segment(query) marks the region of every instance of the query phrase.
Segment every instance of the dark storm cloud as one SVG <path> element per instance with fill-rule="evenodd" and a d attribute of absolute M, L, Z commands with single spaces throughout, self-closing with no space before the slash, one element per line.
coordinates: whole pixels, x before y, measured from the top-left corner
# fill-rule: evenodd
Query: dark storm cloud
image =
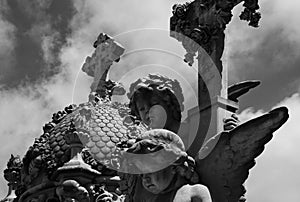
<path fill-rule="evenodd" d="M 58 67 L 60 64 L 59 56 L 61 47 L 66 43 L 66 39 L 70 32 L 69 24 L 74 14 L 74 8 L 71 0 L 66 0 L 62 1 L 58 0 L 42 0 L 38 1 L 20 0 L 10 0 L 6 2 L 7 8 L 2 14 L 6 21 L 15 27 L 15 32 L 14 41 L 15 45 L 14 50 L 14 55 L 10 55 L 15 62 L 9 67 L 9 71 L 2 72 L 2 76 L 0 83 L 8 87 L 16 86 L 25 80 L 31 82 L 41 81 L 42 79 L 46 79 L 61 71 Z"/>
<path fill-rule="evenodd" d="M 4 14 L 8 12 L 8 7 L 6 3 L 6 1 L 0 1 L 0 81 L 4 76 L 4 72 L 8 72 L 10 71 L 10 67 L 14 64 L 14 61 L 12 56 L 14 55 L 14 48 L 15 44 L 14 43 L 15 38 L 14 40 L 15 27 L 10 23 L 5 20 L 5 18 Z"/>

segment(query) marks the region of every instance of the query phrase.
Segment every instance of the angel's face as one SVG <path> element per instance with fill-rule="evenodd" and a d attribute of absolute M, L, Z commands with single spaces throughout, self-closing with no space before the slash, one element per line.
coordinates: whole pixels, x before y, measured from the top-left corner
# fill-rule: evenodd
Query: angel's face
<path fill-rule="evenodd" d="M 172 167 L 170 166 L 162 170 L 153 173 L 143 174 L 142 177 L 142 184 L 145 189 L 150 192 L 154 194 L 158 194 L 168 188 L 171 182 L 174 177 L 174 173 Z"/>
<path fill-rule="evenodd" d="M 154 129 L 164 128 L 167 121 L 168 117 L 167 113 L 165 109 L 164 103 L 163 103 L 155 97 L 150 97 L 149 99 L 145 98 L 141 98 L 137 100 L 136 105 L 140 116 L 142 121 L 147 125 Z"/>

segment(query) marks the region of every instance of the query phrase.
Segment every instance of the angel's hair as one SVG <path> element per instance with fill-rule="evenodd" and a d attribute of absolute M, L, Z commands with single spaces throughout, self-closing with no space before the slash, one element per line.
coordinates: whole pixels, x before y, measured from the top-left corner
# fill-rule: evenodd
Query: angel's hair
<path fill-rule="evenodd" d="M 189 183 L 194 184 L 199 183 L 199 178 L 198 174 L 195 170 L 195 162 L 193 158 L 189 156 L 183 156 L 181 157 L 170 166 L 175 166 L 175 170 L 178 175 L 184 177 Z"/>
<path fill-rule="evenodd" d="M 165 103 L 172 115 L 173 119 L 180 122 L 181 120 L 181 113 L 184 109 L 183 103 L 184 99 L 181 87 L 179 83 L 176 79 L 171 79 L 167 77 L 157 74 L 150 74 L 146 77 L 138 80 L 131 84 L 130 91 L 127 95 L 130 100 L 129 106 L 131 110 L 131 115 L 137 117 L 137 119 L 141 119 L 139 115 L 138 110 L 136 105 L 136 101 L 140 98 L 149 99 L 149 97 L 156 96 Z"/>

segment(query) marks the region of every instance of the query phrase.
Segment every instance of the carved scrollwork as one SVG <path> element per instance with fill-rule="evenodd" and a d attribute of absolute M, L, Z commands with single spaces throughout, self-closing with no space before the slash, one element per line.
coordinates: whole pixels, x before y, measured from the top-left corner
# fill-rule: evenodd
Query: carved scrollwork
<path fill-rule="evenodd" d="M 95 184 L 90 187 L 91 189 L 92 194 L 95 202 L 124 202 L 125 198 L 125 196 L 120 194 L 119 192 L 117 188 L 117 190 L 113 192 L 107 191 L 105 185 L 103 185 Z"/>
<path fill-rule="evenodd" d="M 74 104 L 70 105 L 63 110 L 53 114 L 52 119 L 52 123 L 57 124 L 68 114 L 72 113 L 76 108 L 76 106 L 77 105 Z"/>
<path fill-rule="evenodd" d="M 194 28 L 190 35 L 191 39 L 192 39 L 198 44 L 204 44 L 208 43 L 211 37 L 211 32 L 209 27 L 207 26 L 199 26 L 196 28 Z"/>
<path fill-rule="evenodd" d="M 47 123 L 43 126 L 43 128 L 44 133 L 47 133 L 51 131 L 51 128 L 52 130 L 55 126 L 55 124 L 51 122 Z"/>
<path fill-rule="evenodd" d="M 4 171 L 4 177 L 8 182 L 13 184 L 21 182 L 20 181 L 21 177 L 20 173 L 22 165 L 22 163 L 19 156 L 17 155 L 18 156 L 11 155 L 11 156 L 7 164 L 7 168 Z"/>
<path fill-rule="evenodd" d="M 58 111 L 58 112 L 53 114 L 52 118 L 52 122 L 56 124 L 60 122 L 64 117 L 67 113 L 64 111 Z"/>
<path fill-rule="evenodd" d="M 187 4 L 177 4 L 173 5 L 173 9 L 172 7 L 173 11 L 172 12 L 174 16 L 180 19 L 184 19 L 186 15 L 187 10 L 189 3 L 185 3 Z"/>
<path fill-rule="evenodd" d="M 56 189 L 56 193 L 58 196 L 60 201 L 63 202 L 90 202 L 90 198 L 89 193 L 86 188 L 80 185 L 77 181 L 73 180 L 66 180 Z"/>
<path fill-rule="evenodd" d="M 70 105 L 66 107 L 65 107 L 64 111 L 68 113 L 66 114 L 69 114 L 73 112 L 77 107 L 75 104 L 72 104 Z"/>
<path fill-rule="evenodd" d="M 244 11 L 241 13 L 240 18 L 242 20 L 249 21 L 249 26 L 258 27 L 258 23 L 261 17 L 261 14 L 260 13 L 255 11 L 256 10 L 252 10 L 247 7 L 245 7 Z"/>
<path fill-rule="evenodd" d="M 243 6 L 245 7 L 241 14 L 240 15 L 240 19 L 243 20 L 247 21 L 249 22 L 249 26 L 256 27 L 258 27 L 258 24 L 261 17 L 261 14 L 258 12 L 256 11 L 259 9 L 258 0 L 245 0 Z"/>
<path fill-rule="evenodd" d="M 189 23 L 186 22 L 186 18 L 187 10 L 189 3 L 185 3 L 187 4 L 175 4 L 173 7 L 173 12 L 172 10 L 173 15 L 170 20 L 170 24 L 171 36 L 172 36 L 178 40 L 181 41 L 182 39 L 181 34 L 185 33 L 186 37 L 188 34 L 189 31 L 190 33 L 191 29 Z"/>

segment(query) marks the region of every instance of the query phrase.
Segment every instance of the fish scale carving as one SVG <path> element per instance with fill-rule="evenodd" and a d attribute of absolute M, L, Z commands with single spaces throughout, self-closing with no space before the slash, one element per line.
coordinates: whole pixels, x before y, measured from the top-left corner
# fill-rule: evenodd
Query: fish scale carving
<path fill-rule="evenodd" d="M 92 157 L 100 163 L 110 167 L 111 165 L 112 154 L 116 154 L 116 144 L 127 141 L 129 139 L 136 139 L 142 131 L 146 131 L 146 128 L 141 126 L 135 125 L 132 121 L 131 126 L 124 123 L 126 116 L 119 111 L 129 110 L 126 106 L 119 104 L 112 103 L 109 101 L 104 101 L 102 100 L 93 104 L 90 102 L 82 104 L 72 113 L 65 116 L 54 128 L 50 133 L 49 146 L 52 151 L 56 161 L 60 165 L 68 160 L 66 152 L 70 146 L 65 140 L 65 136 L 75 121 L 75 130 Z M 86 113 L 90 114 L 90 118 L 86 118 L 86 115 L 79 112 L 84 109 Z"/>

